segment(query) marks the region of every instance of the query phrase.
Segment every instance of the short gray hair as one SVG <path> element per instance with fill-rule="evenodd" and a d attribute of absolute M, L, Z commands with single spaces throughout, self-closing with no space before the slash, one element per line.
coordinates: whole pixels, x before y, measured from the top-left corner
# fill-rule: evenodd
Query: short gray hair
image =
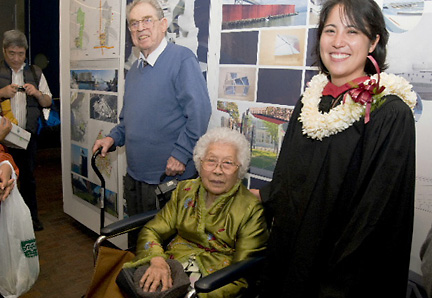
<path fill-rule="evenodd" d="M 156 11 L 156 12 L 158 19 L 160 19 L 164 18 L 164 13 L 162 8 L 157 0 L 134 0 L 134 1 L 127 5 L 126 13 L 128 24 L 130 20 L 130 13 L 133 8 L 137 5 L 143 3 L 147 3 L 151 5 Z"/>
<path fill-rule="evenodd" d="M 210 144 L 218 143 L 229 144 L 233 145 L 237 150 L 237 159 L 240 164 L 238 174 L 238 179 L 243 179 L 248 169 L 250 164 L 251 156 L 250 144 L 247 140 L 246 137 L 237 131 L 229 128 L 223 127 L 218 127 L 210 130 L 201 137 L 198 141 L 194 149 L 193 155 L 193 159 L 198 173 L 200 173 L 200 166 L 201 160 L 205 157 L 208 148 Z"/>
<path fill-rule="evenodd" d="M 14 29 L 4 32 L 3 39 L 3 49 L 6 49 L 12 46 L 20 47 L 23 48 L 28 49 L 28 44 L 26 36 L 20 31 Z"/>

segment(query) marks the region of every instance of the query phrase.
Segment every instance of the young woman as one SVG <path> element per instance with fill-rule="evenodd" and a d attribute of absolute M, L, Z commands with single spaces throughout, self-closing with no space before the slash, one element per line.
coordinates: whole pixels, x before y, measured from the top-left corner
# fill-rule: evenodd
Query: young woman
<path fill-rule="evenodd" d="M 363 297 L 405 297 L 409 264 L 413 221 L 415 169 L 415 127 L 412 109 L 417 97 L 403 78 L 380 72 L 386 68 L 385 61 L 388 36 L 381 10 L 373 0 L 327 0 L 322 7 L 318 30 L 317 54 L 320 73 L 313 78 L 295 108 L 281 150 L 271 183 L 259 191 L 262 201 L 267 202 L 274 219 L 269 243 L 267 268 L 263 272 L 263 284 L 261 297 Z"/>

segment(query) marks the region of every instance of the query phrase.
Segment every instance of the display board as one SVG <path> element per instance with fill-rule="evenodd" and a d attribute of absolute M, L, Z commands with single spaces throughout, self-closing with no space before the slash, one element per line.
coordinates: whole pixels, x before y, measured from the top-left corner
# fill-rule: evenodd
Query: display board
<path fill-rule="evenodd" d="M 416 184 L 415 217 L 410 269 L 420 274 L 420 261 L 419 254 L 420 248 L 432 224 L 432 143 L 430 139 L 432 128 L 432 58 L 430 54 L 432 49 L 432 39 L 429 32 L 432 25 L 432 1 L 419 1 L 417 2 L 398 3 L 384 2 L 387 8 L 385 14 L 387 27 L 390 33 L 390 38 L 388 48 L 388 60 L 389 67 L 388 71 L 402 76 L 409 80 L 415 90 L 422 99 L 422 104 L 418 104 L 416 114 Z"/>
<path fill-rule="evenodd" d="M 258 188 L 271 180 L 278 154 L 293 108 L 311 77 L 318 72 L 311 53 L 314 46 L 317 22 L 322 0 L 160 0 L 170 24 L 167 40 L 190 47 L 197 55 L 207 82 L 213 110 L 209 127 L 226 126 L 241 131 L 251 143 L 252 159 L 248 181 L 250 187 Z M 93 230 L 99 232 L 99 211 L 97 204 L 100 184 L 90 166 L 91 148 L 96 139 L 105 136 L 114 125 L 121 109 L 125 74 L 137 56 L 127 31 L 125 19 L 125 2 L 117 0 L 98 1 L 94 0 L 76 1 L 61 1 L 61 87 L 62 109 L 62 146 L 64 211 Z M 419 249 L 432 223 L 432 160 L 429 155 L 432 150 L 432 145 L 428 140 L 432 126 L 432 40 L 427 32 L 432 24 L 432 1 L 385 1 L 377 1 L 382 6 L 390 36 L 388 51 L 389 71 L 403 76 L 409 80 L 422 100 L 416 108 L 417 150 L 417 164 L 415 226 L 411 263 L 411 269 L 420 274 Z M 107 223 L 126 217 L 123 200 L 122 179 L 126 169 L 124 148 L 120 148 L 99 163 L 107 180 L 108 206 L 106 214 Z"/>

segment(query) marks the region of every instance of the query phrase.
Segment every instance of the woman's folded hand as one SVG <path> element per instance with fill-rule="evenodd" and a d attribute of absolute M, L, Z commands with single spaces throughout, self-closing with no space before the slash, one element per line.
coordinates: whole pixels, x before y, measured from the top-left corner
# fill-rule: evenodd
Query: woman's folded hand
<path fill-rule="evenodd" d="M 161 291 L 167 290 L 172 287 L 173 284 L 170 267 L 163 257 L 155 257 L 151 259 L 149 268 L 146 271 L 140 281 L 140 285 L 143 289 L 144 292 L 154 292 L 158 289 L 161 284 L 162 286 Z"/>

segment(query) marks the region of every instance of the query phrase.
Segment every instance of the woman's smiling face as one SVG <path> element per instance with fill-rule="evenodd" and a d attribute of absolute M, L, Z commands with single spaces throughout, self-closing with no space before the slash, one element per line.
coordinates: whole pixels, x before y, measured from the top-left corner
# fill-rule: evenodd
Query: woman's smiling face
<path fill-rule="evenodd" d="M 363 32 L 351 25 L 349 20 L 343 12 L 341 5 L 336 5 L 331 11 L 325 23 L 320 39 L 320 55 L 323 62 L 330 74 L 332 83 L 338 86 L 340 86 L 352 80 L 365 75 L 364 69 L 368 54 L 374 50 L 379 40 L 379 36 L 372 42 Z"/>

